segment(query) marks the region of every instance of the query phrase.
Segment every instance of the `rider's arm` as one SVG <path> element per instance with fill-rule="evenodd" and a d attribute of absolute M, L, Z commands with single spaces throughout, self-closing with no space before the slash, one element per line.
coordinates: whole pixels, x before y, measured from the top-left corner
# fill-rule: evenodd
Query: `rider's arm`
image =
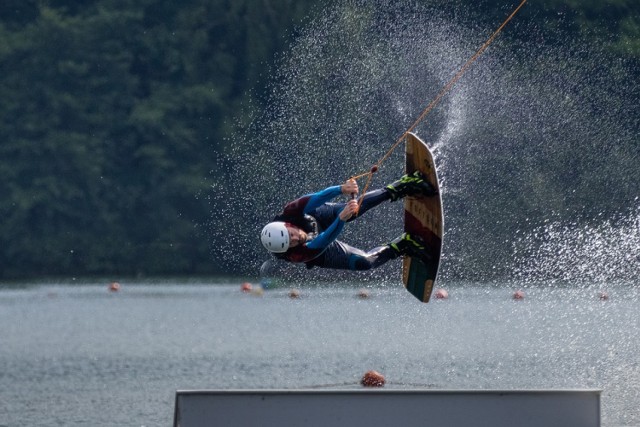
<path fill-rule="evenodd" d="M 306 243 L 307 248 L 312 249 L 323 249 L 331 243 L 338 237 L 342 230 L 346 221 L 350 219 L 353 215 L 357 213 L 358 208 L 358 204 L 356 200 L 350 200 L 345 205 L 338 216 L 334 221 L 327 229 L 312 240 Z"/>
<path fill-rule="evenodd" d="M 341 186 L 333 186 L 319 192 L 305 195 L 287 204 L 283 210 L 283 215 L 288 216 L 292 216 L 303 215 L 311 212 L 318 207 L 337 196 L 341 193 Z"/>
<path fill-rule="evenodd" d="M 311 212 L 323 204 L 334 198 L 338 196 L 342 193 L 341 186 L 331 186 L 321 191 L 308 195 L 309 199 L 304 209 L 304 213 L 307 214 Z"/>
<path fill-rule="evenodd" d="M 312 249 L 323 249 L 335 240 L 340 234 L 346 222 L 337 217 L 332 224 L 324 231 L 317 236 L 312 240 L 306 243 L 307 248 Z"/>

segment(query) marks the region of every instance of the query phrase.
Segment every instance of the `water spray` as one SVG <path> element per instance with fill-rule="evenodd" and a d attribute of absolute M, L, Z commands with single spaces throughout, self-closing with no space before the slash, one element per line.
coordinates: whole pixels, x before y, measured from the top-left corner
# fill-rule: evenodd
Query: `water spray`
<path fill-rule="evenodd" d="M 471 66 L 484 52 L 504 28 L 520 10 L 528 0 L 523 0 L 518 6 L 499 27 L 476 52 L 460 69 L 454 76 L 442 89 L 415 121 L 396 141 L 380 160 L 376 164 L 371 167 L 370 171 L 360 174 L 352 176 L 351 179 L 358 179 L 367 175 L 367 181 L 362 192 L 364 196 L 371 183 L 373 174 L 378 171 L 384 161 L 388 159 L 396 148 L 406 139 L 407 134 L 414 131 L 416 127 L 420 124 L 431 111 L 452 88 L 463 75 Z M 362 195 L 359 200 L 358 207 L 360 207 L 362 200 Z"/>

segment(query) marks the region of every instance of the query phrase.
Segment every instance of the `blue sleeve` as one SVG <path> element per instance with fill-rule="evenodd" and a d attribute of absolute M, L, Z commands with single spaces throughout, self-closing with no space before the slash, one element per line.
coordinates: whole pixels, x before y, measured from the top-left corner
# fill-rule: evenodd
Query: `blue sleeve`
<path fill-rule="evenodd" d="M 314 193 L 306 196 L 310 197 L 304 209 L 304 214 L 308 214 L 323 204 L 332 199 L 338 196 L 342 193 L 341 186 L 333 186 L 325 189 L 319 192 Z"/>
<path fill-rule="evenodd" d="M 332 224 L 324 231 L 312 240 L 306 243 L 307 248 L 312 249 L 323 249 L 335 240 L 340 234 L 344 226 L 345 222 L 340 219 L 341 218 L 336 218 Z"/>

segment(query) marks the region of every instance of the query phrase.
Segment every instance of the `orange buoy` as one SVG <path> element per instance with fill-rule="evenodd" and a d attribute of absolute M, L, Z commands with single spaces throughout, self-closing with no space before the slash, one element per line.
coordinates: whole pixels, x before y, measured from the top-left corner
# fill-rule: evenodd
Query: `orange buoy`
<path fill-rule="evenodd" d="M 296 299 L 300 297 L 300 291 L 294 288 L 289 291 L 289 297 L 292 299 Z"/>
<path fill-rule="evenodd" d="M 241 285 L 241 291 L 244 292 L 251 292 L 252 288 L 253 288 L 251 283 L 245 282 Z"/>
<path fill-rule="evenodd" d="M 436 299 L 447 299 L 448 297 L 448 292 L 444 289 L 437 289 L 435 295 Z"/>
<path fill-rule="evenodd" d="M 370 370 L 365 373 L 361 380 L 361 385 L 365 387 L 383 387 L 385 384 L 385 377 L 380 373 L 374 370 Z"/>
<path fill-rule="evenodd" d="M 520 300 L 524 299 L 525 294 L 524 293 L 522 290 L 516 290 L 518 291 L 514 292 L 513 297 L 514 300 Z"/>
<path fill-rule="evenodd" d="M 120 284 L 117 282 L 112 282 L 109 286 L 109 291 L 114 292 L 116 292 L 120 290 Z"/>

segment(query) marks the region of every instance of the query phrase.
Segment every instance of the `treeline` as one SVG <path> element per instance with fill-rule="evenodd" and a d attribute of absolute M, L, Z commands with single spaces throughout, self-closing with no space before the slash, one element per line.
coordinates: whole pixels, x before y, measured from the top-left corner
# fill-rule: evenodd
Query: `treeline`
<path fill-rule="evenodd" d="M 212 241 L 206 227 L 211 215 L 210 192 L 218 186 L 227 186 L 224 170 L 216 167 L 237 129 L 247 125 L 243 105 L 266 102 L 265 91 L 278 55 L 286 51 L 297 30 L 322 10 L 311 1 L 189 0 L 170 2 L 155 0 L 89 0 L 82 2 L 63 0 L 10 0 L 0 3 L 0 225 L 0 279 L 49 276 L 124 275 L 180 275 L 230 273 L 211 256 L 210 246 L 229 243 Z M 640 22 L 636 0 L 598 1 L 570 1 L 548 0 L 529 5 L 531 16 L 544 25 L 563 25 L 565 31 L 604 41 L 604 48 L 638 61 L 640 57 Z M 487 0 L 474 7 L 478 16 L 497 23 L 513 5 Z"/>
<path fill-rule="evenodd" d="M 239 105 L 246 102 L 250 89 L 263 87 L 275 53 L 283 50 L 294 24 L 306 14 L 309 6 L 293 1 L 272 2 L 204 0 L 170 2 L 153 0 L 43 1 L 7 1 L 0 3 L 0 143 L 0 278 L 49 275 L 138 274 L 177 274 L 214 273 L 218 267 L 210 260 L 208 236 L 199 228 L 210 216 L 205 194 L 223 172 L 212 169 L 212 158 L 223 146 Z"/>

